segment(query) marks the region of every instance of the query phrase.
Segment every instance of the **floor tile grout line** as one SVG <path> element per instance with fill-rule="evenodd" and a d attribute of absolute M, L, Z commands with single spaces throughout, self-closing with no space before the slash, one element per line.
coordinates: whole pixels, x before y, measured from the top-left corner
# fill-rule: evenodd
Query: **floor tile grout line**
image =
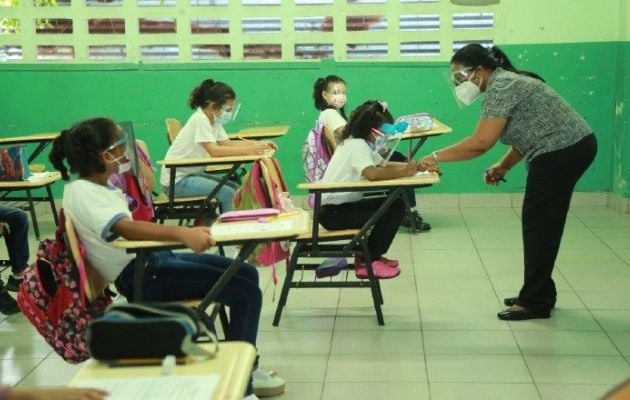
<path fill-rule="evenodd" d="M 536 389 L 539 399 L 542 399 L 542 394 L 534 378 L 533 373 L 530 368 L 526 360 L 521 347 L 518 341 L 514 330 L 511 322 L 506 322 L 509 326 L 512 337 L 518 349 L 520 357 L 528 372 L 531 382 Z M 476 244 L 474 244 L 475 250 L 478 255 L 487 278 L 492 289 L 498 302 L 501 302 L 501 299 L 497 290 L 493 282 L 490 278 L 488 271 L 482 257 Z M 513 207 L 511 207 L 513 214 L 518 215 Z M 472 237 L 468 224 L 464 221 L 468 230 Z"/>

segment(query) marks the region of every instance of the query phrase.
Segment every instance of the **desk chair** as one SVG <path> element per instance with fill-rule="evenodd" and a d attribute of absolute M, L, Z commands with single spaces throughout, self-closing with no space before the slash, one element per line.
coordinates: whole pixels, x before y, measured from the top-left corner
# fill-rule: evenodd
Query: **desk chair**
<path fill-rule="evenodd" d="M 71 251 L 71 262 L 74 268 L 78 271 L 80 261 L 83 260 L 83 264 L 85 268 L 85 275 L 78 274 L 81 279 L 84 275 L 86 279 L 85 282 L 80 282 L 80 284 L 84 285 L 84 289 L 88 302 L 91 302 L 97 298 L 110 284 L 87 262 L 85 255 L 81 254 L 78 237 L 77 236 L 73 221 L 69 215 L 65 214 L 65 240 Z"/>
<path fill-rule="evenodd" d="M 167 118 L 165 119 L 166 127 L 167 131 L 166 136 L 169 145 L 173 143 L 175 139 L 181 130 L 182 129 L 182 125 L 180 121 L 174 118 Z"/>

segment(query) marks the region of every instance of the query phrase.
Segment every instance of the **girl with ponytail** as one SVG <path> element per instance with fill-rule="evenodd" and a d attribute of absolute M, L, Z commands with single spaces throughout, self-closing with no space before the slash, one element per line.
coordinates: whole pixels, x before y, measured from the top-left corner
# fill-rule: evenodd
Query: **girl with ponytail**
<path fill-rule="evenodd" d="M 165 160 L 176 160 L 180 159 L 248 155 L 260 155 L 271 149 L 277 149 L 276 145 L 269 141 L 254 142 L 237 140 L 230 140 L 225 132 L 224 125 L 230 122 L 236 117 L 240 104 L 236 102 L 236 95 L 233 89 L 227 84 L 210 79 L 206 79 L 197 87 L 192 90 L 188 101 L 189 107 L 195 111 L 182 128 L 165 155 Z M 205 167 L 194 167 L 178 168 L 176 172 L 174 192 L 177 197 L 200 196 L 209 195 L 221 179 L 204 172 Z M 239 186 L 236 182 L 229 181 L 218 191 L 217 198 L 222 212 L 232 210 L 232 199 Z M 169 194 L 170 174 L 169 168 L 162 168 L 160 182 L 165 192 Z"/>
<path fill-rule="evenodd" d="M 451 59 L 451 72 L 457 98 L 465 105 L 471 104 L 483 93 L 480 118 L 474 133 L 458 143 L 436 151 L 420 160 L 424 169 L 436 170 L 438 163 L 467 160 L 480 156 L 500 141 L 510 147 L 502 158 L 487 169 L 483 177 L 486 184 L 497 185 L 506 181 L 504 177 L 523 157 L 528 171 L 522 210 L 522 231 L 524 247 L 525 279 L 518 296 L 504 299 L 504 305 L 511 307 L 497 315 L 501 320 L 521 320 L 537 318 L 548 318 L 555 305 L 557 292 L 552 277 L 552 273 L 562 236 L 571 198 L 575 185 L 594 160 L 597 150 L 596 138 L 587 122 L 537 74 L 516 69 L 505 54 L 495 46 L 490 50 L 478 44 L 469 44 L 456 52 Z"/>

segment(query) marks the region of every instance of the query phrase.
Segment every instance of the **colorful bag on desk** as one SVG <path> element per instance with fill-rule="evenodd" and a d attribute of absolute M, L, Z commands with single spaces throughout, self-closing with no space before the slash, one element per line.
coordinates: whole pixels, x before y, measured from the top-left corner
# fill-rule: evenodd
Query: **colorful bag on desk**
<path fill-rule="evenodd" d="M 428 113 L 415 113 L 417 114 L 412 114 L 401 116 L 396 119 L 396 123 L 402 122 L 406 122 L 409 124 L 408 133 L 414 133 L 421 132 L 431 130 L 433 127 L 433 120 L 432 116 Z"/>
<path fill-rule="evenodd" d="M 54 240 L 46 239 L 40 243 L 36 262 L 24 272 L 24 278 L 19 288 L 17 302 L 20 309 L 46 341 L 63 359 L 71 363 L 79 363 L 90 357 L 86 341 L 86 333 L 88 322 L 103 312 L 112 301 L 107 291 L 103 291 L 92 302 L 88 302 L 85 290 L 87 282 L 87 274 L 83 260 L 76 260 L 78 265 L 73 265 L 71 252 L 65 241 L 65 217 L 62 209 L 59 214 L 59 224 L 56 230 Z M 82 255 L 86 252 L 79 242 L 80 251 Z"/>
<path fill-rule="evenodd" d="M 0 147 L 0 181 L 19 181 L 28 179 L 30 173 L 28 163 L 28 157 L 24 146 L 11 146 L 9 147 Z"/>

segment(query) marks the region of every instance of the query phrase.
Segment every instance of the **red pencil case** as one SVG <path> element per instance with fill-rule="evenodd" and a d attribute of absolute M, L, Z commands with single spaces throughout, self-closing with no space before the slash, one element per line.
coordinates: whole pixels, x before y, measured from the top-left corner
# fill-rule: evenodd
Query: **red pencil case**
<path fill-rule="evenodd" d="M 277 209 L 271 208 L 263 208 L 259 209 L 231 211 L 223 213 L 217 219 L 222 222 L 244 221 L 251 220 L 258 220 L 259 218 L 270 217 L 278 215 L 281 212 Z"/>

